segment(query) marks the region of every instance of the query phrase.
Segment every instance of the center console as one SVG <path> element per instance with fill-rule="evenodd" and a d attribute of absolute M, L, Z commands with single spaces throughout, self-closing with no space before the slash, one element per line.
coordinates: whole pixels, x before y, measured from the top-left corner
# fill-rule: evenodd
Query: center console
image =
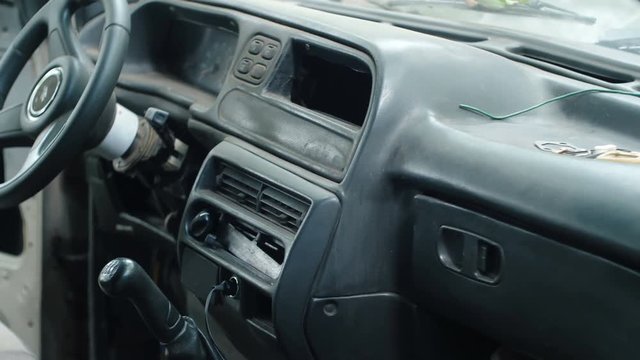
<path fill-rule="evenodd" d="M 197 320 L 212 286 L 231 279 L 239 286 L 236 294 L 224 298 L 209 310 L 215 321 L 214 337 L 223 334 L 228 340 L 218 342 L 223 353 L 233 353 L 235 348 L 247 358 L 268 359 L 313 359 L 305 324 L 311 300 L 316 300 L 315 283 L 323 270 L 323 262 L 339 221 L 342 205 L 338 197 L 367 130 L 377 82 L 377 69 L 370 53 L 353 42 L 284 22 L 267 20 L 251 11 L 241 11 L 225 6 L 210 6 L 202 2 L 175 2 L 168 0 L 154 0 L 132 4 L 132 46 L 119 82 L 118 101 L 135 111 L 157 106 L 169 112 L 176 131 L 190 146 L 193 167 L 201 166 L 185 205 L 183 196 L 179 198 L 182 217 L 176 232 L 182 285 L 201 302 L 189 303 L 188 314 Z M 89 54 L 97 54 L 100 42 L 101 21 L 96 18 L 83 27 L 81 40 Z"/>
<path fill-rule="evenodd" d="M 261 352 L 264 358 L 284 358 L 283 348 L 294 354 L 295 347 L 282 346 L 281 340 L 304 339 L 303 325 L 305 312 L 314 276 L 337 221 L 339 203 L 335 195 L 274 164 L 240 142 L 223 141 L 210 152 L 200 171 L 185 209 L 180 232 L 180 249 L 183 284 L 202 301 L 216 283 L 233 278 L 239 282 L 236 296 L 225 298 L 220 306 L 216 306 L 214 315 L 236 347 L 245 351 Z M 294 337 L 281 335 L 294 332 Z M 290 353 L 290 358 L 302 358 Z M 260 354 L 244 354 L 251 357 Z"/>

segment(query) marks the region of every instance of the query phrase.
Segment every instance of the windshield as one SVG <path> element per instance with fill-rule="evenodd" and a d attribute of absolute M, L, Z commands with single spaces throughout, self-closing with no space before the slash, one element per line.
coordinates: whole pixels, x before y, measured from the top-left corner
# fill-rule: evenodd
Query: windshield
<path fill-rule="evenodd" d="M 640 0 L 549 0 L 545 1 L 533 0 L 342 0 L 346 4 L 377 7 L 393 11 L 403 12 L 441 19 L 465 22 L 475 26 L 491 26 L 572 41 L 595 43 L 640 54 Z"/>

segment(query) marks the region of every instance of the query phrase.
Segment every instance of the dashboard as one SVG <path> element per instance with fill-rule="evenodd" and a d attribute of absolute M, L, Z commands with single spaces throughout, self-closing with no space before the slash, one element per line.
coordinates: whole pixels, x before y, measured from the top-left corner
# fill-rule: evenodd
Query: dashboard
<path fill-rule="evenodd" d="M 226 132 L 277 154 L 298 165 L 335 181 L 342 179 L 356 147 L 362 127 L 367 117 L 373 86 L 372 61 L 367 55 L 352 48 L 303 32 L 294 32 L 282 26 L 258 24 L 250 17 L 242 17 L 231 11 L 221 11 L 215 14 L 204 14 L 195 10 L 193 6 L 180 7 L 159 3 L 152 3 L 141 6 L 132 13 L 132 47 L 119 83 L 125 88 L 153 94 L 192 109 L 196 117 L 206 123 L 215 124 Z M 85 41 L 97 42 L 101 28 L 97 25 L 91 30 L 84 31 Z M 154 27 L 155 22 L 163 24 L 161 29 Z"/>
<path fill-rule="evenodd" d="M 563 93 L 605 84 L 598 71 L 573 71 L 584 63 L 564 58 L 563 67 L 527 57 L 526 46 L 542 51 L 524 40 L 424 27 L 340 15 L 335 8 L 320 10 L 294 3 L 244 0 L 236 2 L 155 0 L 133 3 L 130 52 L 117 89 L 118 102 L 141 114 L 149 105 L 169 110 L 178 136 L 207 150 L 181 212 L 177 235 L 182 284 L 203 303 L 212 284 L 234 277 L 240 282 L 239 293 L 212 311 L 231 343 L 247 358 L 291 359 L 466 358 L 504 343 L 529 354 L 554 358 L 610 358 L 627 353 L 634 343 L 622 335 L 637 327 L 629 313 L 638 315 L 640 246 L 635 239 L 640 227 L 633 215 L 639 206 L 625 200 L 640 191 L 634 184 L 639 169 L 623 165 L 569 159 L 538 152 L 532 145 L 537 140 L 553 138 L 580 139 L 586 146 L 613 142 L 625 148 L 640 148 L 637 134 L 626 125 L 638 110 L 638 103 L 610 96 L 552 105 L 533 115 L 495 123 L 459 109 L 460 103 L 475 104 L 497 112 L 520 108 Z M 97 54 L 102 26 L 99 17 L 85 24 L 79 36 L 90 56 Z M 628 82 L 604 85 L 635 87 L 639 72 L 621 65 Z M 465 245 L 483 253 L 482 260 L 464 261 Z M 466 350 L 454 345 L 461 336 L 483 344 Z M 581 315 L 592 308 L 601 310 L 590 319 Z M 448 323 L 463 324 L 464 330 L 454 333 Z M 617 323 L 616 331 L 593 325 Z M 621 302 L 620 307 L 602 307 L 598 304 Z M 577 326 L 589 330 L 576 335 Z M 549 57 L 565 52 L 544 52 Z M 576 290 L 566 291 L 569 281 Z M 597 189 L 612 189 L 607 195 Z"/>

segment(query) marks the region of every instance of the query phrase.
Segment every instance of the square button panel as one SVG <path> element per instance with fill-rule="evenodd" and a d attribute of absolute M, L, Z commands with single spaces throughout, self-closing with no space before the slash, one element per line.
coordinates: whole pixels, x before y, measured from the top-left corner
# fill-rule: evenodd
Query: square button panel
<path fill-rule="evenodd" d="M 278 51 L 278 46 L 272 45 L 274 44 L 268 44 L 261 52 L 261 57 L 266 60 L 270 60 L 274 58 Z"/>
<path fill-rule="evenodd" d="M 268 75 L 277 59 L 281 49 L 281 45 L 279 41 L 262 35 L 256 35 L 247 43 L 234 69 L 234 73 L 236 77 L 252 84 L 257 85 L 261 83 Z"/>
<path fill-rule="evenodd" d="M 250 42 L 249 46 L 248 51 L 250 54 L 255 55 L 259 54 L 262 50 L 264 46 L 264 41 L 255 38 Z"/>
<path fill-rule="evenodd" d="M 250 72 L 254 64 L 253 61 L 247 58 L 242 58 L 239 63 L 237 67 L 237 71 L 242 74 L 246 74 Z"/>

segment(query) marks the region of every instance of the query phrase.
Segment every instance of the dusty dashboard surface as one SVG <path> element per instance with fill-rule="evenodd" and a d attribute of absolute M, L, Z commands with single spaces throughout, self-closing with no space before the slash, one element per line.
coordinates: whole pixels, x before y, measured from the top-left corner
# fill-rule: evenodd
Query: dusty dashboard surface
<path fill-rule="evenodd" d="M 640 248 L 635 238 L 639 226 L 632 216 L 637 206 L 625 200 L 639 192 L 634 185 L 638 170 L 612 164 L 554 157 L 533 149 L 534 141 L 555 136 L 580 138 L 589 146 L 609 140 L 630 148 L 639 148 L 635 128 L 627 126 L 638 110 L 637 102 L 606 96 L 550 106 L 537 113 L 497 123 L 459 109 L 462 102 L 501 112 L 522 108 L 559 94 L 603 84 L 602 79 L 534 62 L 522 55 L 523 46 L 468 32 L 421 29 L 382 21 L 371 15 L 366 21 L 283 2 L 242 1 L 237 3 L 149 1 L 132 5 L 132 40 L 128 59 L 119 82 L 118 101 L 141 112 L 140 102 L 169 107 L 188 138 L 208 150 L 182 215 L 179 238 L 183 284 L 202 301 L 211 285 L 233 276 L 242 280 L 240 296 L 226 301 L 215 313 L 234 345 L 251 358 L 422 358 L 446 351 L 437 344 L 427 343 L 429 318 L 422 313 L 424 309 L 465 324 L 498 340 L 543 356 L 552 351 L 529 341 L 536 337 L 564 347 L 569 354 L 589 355 L 569 324 L 581 323 L 581 313 L 572 310 L 573 295 L 560 291 L 573 276 L 569 266 L 553 266 L 564 262 L 581 266 L 590 275 L 604 268 L 623 275 L 615 282 L 597 276 L 583 291 L 615 295 L 639 282 L 636 271 Z M 472 243 L 476 250 L 485 245 L 491 264 L 477 264 L 485 270 L 478 272 L 442 260 L 441 248 L 452 253 L 461 246 L 442 245 L 448 241 Z M 585 336 L 600 339 L 598 352 L 614 344 L 621 352 L 631 344 L 596 328 Z M 611 308 L 597 322 L 615 318 L 625 330 L 633 327 L 629 306 L 622 310 Z M 87 25 L 81 35 L 90 50 L 98 43 L 99 20 Z M 510 331 L 526 313 L 538 327 Z M 559 297 L 552 300 L 537 293 L 540 286 L 558 290 Z M 630 72 L 621 86 L 637 86 L 637 73 Z M 524 271 L 522 263 L 534 269 L 555 268 L 555 278 L 544 271 Z M 532 309 L 522 296 L 540 296 Z M 607 109 L 608 118 L 597 117 L 595 109 Z M 640 293 L 626 296 L 628 306 Z M 537 284 L 524 290 L 520 281 Z M 596 189 L 612 189 L 607 195 Z"/>

